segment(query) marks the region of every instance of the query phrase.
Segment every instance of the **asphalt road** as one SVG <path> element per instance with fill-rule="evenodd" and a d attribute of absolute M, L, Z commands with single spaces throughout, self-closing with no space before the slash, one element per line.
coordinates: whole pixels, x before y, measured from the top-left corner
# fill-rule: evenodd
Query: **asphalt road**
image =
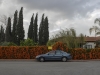
<path fill-rule="evenodd" d="M 63 62 L 54 61 L 50 62 L 39 62 L 32 60 L 0 60 L 0 75 L 100 75 L 100 61 L 95 60 L 91 61 L 75 61 L 71 60 L 73 61 Z"/>

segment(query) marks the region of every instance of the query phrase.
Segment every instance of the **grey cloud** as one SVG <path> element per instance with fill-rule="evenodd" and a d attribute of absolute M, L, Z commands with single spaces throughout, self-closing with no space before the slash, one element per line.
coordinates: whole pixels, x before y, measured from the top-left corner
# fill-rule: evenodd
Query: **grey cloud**
<path fill-rule="evenodd" d="M 26 8 L 31 9 L 35 10 L 34 9 L 42 10 L 43 11 L 44 10 L 58 12 L 63 13 L 63 16 L 66 16 L 67 18 L 71 18 L 75 16 L 77 14 L 78 14 L 83 17 L 86 16 L 86 13 L 91 12 L 97 7 L 99 7 L 98 3 L 100 3 L 100 1 L 98 0 L 18 0 L 18 2 L 24 6 L 25 4 Z"/>
<path fill-rule="evenodd" d="M 26 38 L 27 36 L 27 31 L 30 20 L 31 15 L 35 12 L 36 14 L 38 11 L 39 16 L 38 21 L 40 23 L 42 13 L 45 13 L 46 17 L 47 15 L 49 19 L 49 29 L 51 32 L 50 31 L 50 36 L 58 29 L 60 29 L 60 27 L 63 28 L 75 27 L 77 32 L 78 32 L 84 31 L 83 34 L 84 33 L 88 33 L 86 32 L 83 30 L 87 29 L 85 30 L 88 31 L 87 25 L 91 25 L 92 22 L 91 20 L 91 23 L 86 21 L 87 22 L 82 21 L 82 18 L 84 18 L 86 19 L 88 15 L 87 16 L 88 11 L 91 15 L 91 12 L 95 10 L 96 9 L 100 9 L 100 1 L 98 0 L 14 0 L 16 1 L 10 0 L 3 0 L 7 2 L 6 3 L 4 3 L 3 7 L 1 7 L 0 11 L 1 9 L 0 13 L 2 12 L 4 15 L 4 12 L 10 13 L 14 13 L 15 10 L 18 10 L 19 11 L 21 6 L 23 6 L 25 8 L 24 11 L 24 23 Z M 57 25 L 56 21 L 57 22 L 61 22 L 60 21 L 64 20 L 66 19 L 69 21 L 66 21 L 63 23 Z M 73 17 L 75 18 L 82 16 L 81 17 L 81 18 L 78 18 L 77 24 L 75 20 L 74 22 L 75 19 L 73 19 Z M 0 0 L 0 3 L 2 3 L 2 0 Z M 80 27 L 81 25 L 82 29 Z M 7 3 L 7 6 L 6 4 Z M 87 24 L 84 24 L 85 23 Z"/>
<path fill-rule="evenodd" d="M 0 6 L 2 4 L 2 0 L 0 0 Z"/>

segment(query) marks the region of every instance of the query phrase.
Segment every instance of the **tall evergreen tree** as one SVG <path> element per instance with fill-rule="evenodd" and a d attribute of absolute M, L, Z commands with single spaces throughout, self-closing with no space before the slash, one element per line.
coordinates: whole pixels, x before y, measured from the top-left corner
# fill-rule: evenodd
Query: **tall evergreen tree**
<path fill-rule="evenodd" d="M 28 31 L 28 38 L 33 39 L 33 34 L 34 36 L 33 29 L 33 23 L 34 19 L 33 15 L 34 17 L 34 13 L 31 18 L 31 19 Z"/>
<path fill-rule="evenodd" d="M 33 35 L 34 39 L 34 41 L 36 44 L 38 40 L 37 33 L 38 27 L 37 23 L 38 19 L 38 15 L 37 13 L 34 21 L 34 37 Z"/>
<path fill-rule="evenodd" d="M 42 45 L 43 45 L 44 41 L 43 33 L 44 31 L 44 15 L 43 13 L 42 17 L 39 29 L 39 44 Z"/>
<path fill-rule="evenodd" d="M 19 16 L 17 28 L 17 34 L 18 42 L 17 40 L 18 44 L 19 45 L 20 45 L 20 41 L 23 40 L 24 40 L 24 38 L 25 34 L 24 36 L 25 31 L 24 33 L 23 22 L 23 7 L 21 7 L 21 9 L 19 13 Z"/>
<path fill-rule="evenodd" d="M 6 32 L 5 37 L 6 42 L 11 42 L 12 40 L 11 27 L 11 18 L 9 17 L 8 19 L 8 23 L 6 28 Z"/>
<path fill-rule="evenodd" d="M 45 36 L 43 36 L 45 40 L 44 41 L 44 45 L 46 45 L 49 39 L 49 28 L 48 23 L 49 25 L 48 20 L 48 18 L 46 17 L 44 21 L 44 30 L 43 35 Z"/>
<path fill-rule="evenodd" d="M 13 36 L 12 41 L 13 42 L 17 44 L 17 24 L 18 20 L 17 22 L 18 19 L 17 15 L 18 11 L 16 9 L 14 16 L 13 25 L 12 36 Z"/>
<path fill-rule="evenodd" d="M 1 26 L 0 33 L 0 42 L 4 42 L 5 40 L 5 35 L 3 26 Z"/>
<path fill-rule="evenodd" d="M 49 39 L 49 26 L 47 25 L 49 25 L 47 16 L 44 20 L 44 15 L 43 13 L 42 18 L 39 29 L 39 44 L 42 45 L 46 45 Z"/>

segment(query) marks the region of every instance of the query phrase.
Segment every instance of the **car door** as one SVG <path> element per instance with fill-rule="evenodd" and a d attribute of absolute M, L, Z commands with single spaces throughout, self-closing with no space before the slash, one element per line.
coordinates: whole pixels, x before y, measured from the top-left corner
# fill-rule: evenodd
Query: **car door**
<path fill-rule="evenodd" d="M 63 56 L 61 51 L 59 50 L 58 49 L 55 53 L 55 57 L 54 55 L 55 59 L 56 60 L 61 60 L 62 56 Z"/>
<path fill-rule="evenodd" d="M 55 54 L 55 51 L 50 51 L 45 58 L 47 60 L 54 60 L 55 56 L 54 58 Z"/>

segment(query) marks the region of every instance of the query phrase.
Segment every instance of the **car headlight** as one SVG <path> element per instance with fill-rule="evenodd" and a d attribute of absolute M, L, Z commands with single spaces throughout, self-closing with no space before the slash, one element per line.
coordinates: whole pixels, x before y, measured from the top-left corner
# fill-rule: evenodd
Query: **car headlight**
<path fill-rule="evenodd" d="M 38 58 L 41 56 L 39 55 L 37 56 L 35 57 Z"/>

